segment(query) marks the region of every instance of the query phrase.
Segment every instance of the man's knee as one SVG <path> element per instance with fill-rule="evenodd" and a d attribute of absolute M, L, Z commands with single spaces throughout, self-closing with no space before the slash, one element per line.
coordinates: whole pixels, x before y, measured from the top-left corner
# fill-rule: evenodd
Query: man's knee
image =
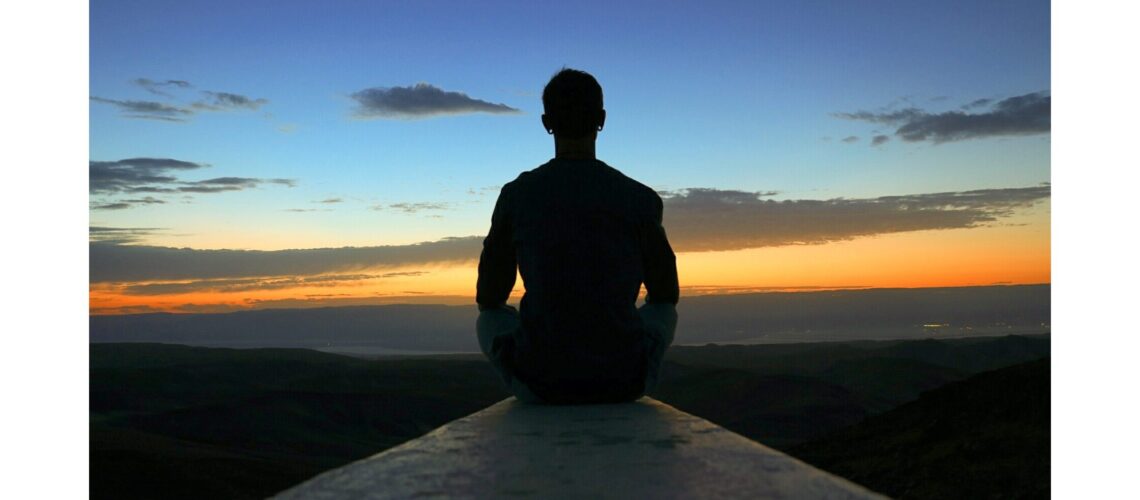
<path fill-rule="evenodd" d="M 481 310 L 476 322 L 476 331 L 479 344 L 482 351 L 486 356 L 491 356 L 494 339 L 502 335 L 510 335 L 519 327 L 519 317 L 517 311 L 512 308 L 502 307 Z"/>
<path fill-rule="evenodd" d="M 660 340 L 667 346 L 672 343 L 677 323 L 677 314 L 675 305 L 666 303 L 647 303 L 638 309 L 643 322 L 653 334 L 661 336 Z"/>

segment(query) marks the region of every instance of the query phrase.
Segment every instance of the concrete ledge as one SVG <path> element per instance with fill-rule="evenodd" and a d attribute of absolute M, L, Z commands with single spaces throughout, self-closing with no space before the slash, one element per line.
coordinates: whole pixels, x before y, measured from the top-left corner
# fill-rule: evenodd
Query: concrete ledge
<path fill-rule="evenodd" d="M 527 405 L 510 398 L 469 416 L 450 423 L 422 437 L 373 456 L 324 473 L 276 496 L 285 499 L 400 498 L 811 498 L 859 499 L 884 497 L 701 419 L 647 397 L 633 403 L 613 405 L 555 406 Z"/>

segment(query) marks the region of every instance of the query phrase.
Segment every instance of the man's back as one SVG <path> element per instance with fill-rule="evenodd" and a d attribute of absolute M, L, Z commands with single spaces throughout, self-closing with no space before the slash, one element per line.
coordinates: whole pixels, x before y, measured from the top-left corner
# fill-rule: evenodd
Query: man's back
<path fill-rule="evenodd" d="M 555 159 L 532 171 L 524 173 L 502 189 L 480 262 L 477 300 L 482 308 L 504 303 L 514 282 L 516 262 L 526 289 L 521 305 L 521 330 L 503 345 L 502 360 L 538 397 L 553 402 L 622 400 L 637 396 L 645 388 L 646 364 L 645 330 L 635 304 L 642 282 L 646 283 L 650 302 L 677 303 L 677 280 L 673 255 L 661 226 L 662 208 L 660 197 L 651 189 L 631 179 L 597 159 Z"/>

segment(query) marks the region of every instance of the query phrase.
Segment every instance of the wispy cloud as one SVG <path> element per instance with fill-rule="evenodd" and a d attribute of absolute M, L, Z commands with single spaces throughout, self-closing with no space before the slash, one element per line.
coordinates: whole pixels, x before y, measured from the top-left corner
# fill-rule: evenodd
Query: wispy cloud
<path fill-rule="evenodd" d="M 89 189 L 92 194 L 125 193 L 212 193 L 248 189 L 264 184 L 275 184 L 293 187 L 297 184 L 295 180 L 276 178 L 221 177 L 196 181 L 182 181 L 171 175 L 171 171 L 200 169 L 209 165 L 163 158 L 133 158 L 115 161 L 89 161 Z M 161 200 L 149 197 L 142 200 L 131 200 L 138 203 L 165 203 Z"/>
<path fill-rule="evenodd" d="M 89 191 L 94 194 L 126 192 L 157 192 L 139 188 L 158 187 L 178 182 L 171 172 L 195 170 L 207 167 L 207 164 L 197 163 L 167 158 L 130 158 L 114 161 L 89 161 Z"/>
<path fill-rule="evenodd" d="M 1050 196 L 1050 186 L 1042 185 L 1032 187 L 934 193 L 872 198 L 839 198 L 827 200 L 770 200 L 770 194 L 711 189 L 688 189 L 664 193 L 665 227 L 676 251 L 708 251 L 835 242 L 868 236 L 911 231 L 978 227 L 1012 215 L 1016 209 L 1030 206 Z"/>
<path fill-rule="evenodd" d="M 853 136 L 848 136 L 842 139 L 841 141 L 848 144 L 858 142 L 860 137 L 856 136 L 852 135 Z"/>
<path fill-rule="evenodd" d="M 115 202 L 113 203 L 106 203 L 94 204 L 90 207 L 94 210 L 120 210 L 129 208 L 133 205 L 123 202 Z"/>
<path fill-rule="evenodd" d="M 136 205 L 142 205 L 165 204 L 165 201 L 149 196 L 139 199 L 126 199 L 113 202 L 96 202 L 91 205 L 91 209 L 96 210 L 120 210 L 130 208 Z"/>
<path fill-rule="evenodd" d="M 237 191 L 254 188 L 262 184 L 273 184 L 284 185 L 288 187 L 295 187 L 296 183 L 294 180 L 286 179 L 270 179 L 235 177 L 222 177 L 191 182 L 183 182 L 181 186 L 177 187 L 177 191 L 191 193 L 215 193 L 233 191 Z"/>
<path fill-rule="evenodd" d="M 961 109 L 966 110 L 975 108 L 984 107 L 990 105 L 993 101 L 993 99 L 987 98 L 981 98 L 961 106 Z"/>
<path fill-rule="evenodd" d="M 874 146 L 878 146 L 884 144 L 890 140 L 890 137 L 886 135 L 876 135 L 872 138 L 871 145 Z"/>
<path fill-rule="evenodd" d="M 188 88 L 192 86 L 189 82 L 181 80 L 173 80 L 157 81 L 146 78 L 136 78 L 132 83 L 155 95 L 167 97 L 174 97 L 163 89 L 170 87 L 183 88 Z"/>
<path fill-rule="evenodd" d="M 379 211 L 390 210 L 401 212 L 407 214 L 416 214 L 422 212 L 427 212 L 448 210 L 452 207 L 449 203 L 441 202 L 400 202 L 398 203 L 372 205 L 370 209 Z"/>
<path fill-rule="evenodd" d="M 206 101 L 199 101 L 192 104 L 194 108 L 202 110 L 217 111 L 233 110 L 237 109 L 256 110 L 269 102 L 266 98 L 252 98 L 243 95 L 225 92 L 204 91 L 203 94 L 209 99 Z"/>
<path fill-rule="evenodd" d="M 93 226 L 89 228 L 89 240 L 93 243 L 98 243 L 112 245 L 125 245 L 139 242 L 147 237 L 165 230 L 162 228 L 130 228 L 98 226 Z"/>
<path fill-rule="evenodd" d="M 154 101 L 122 100 L 109 99 L 95 96 L 90 96 L 91 101 L 112 105 L 118 108 L 127 118 L 155 119 L 168 121 L 183 122 L 193 114 L 192 110 L 169 104 Z"/>
<path fill-rule="evenodd" d="M 331 197 L 333 198 L 328 198 L 316 201 L 315 203 L 327 204 L 331 204 L 342 203 L 344 199 L 337 197 Z"/>
<path fill-rule="evenodd" d="M 520 110 L 501 103 L 493 103 L 473 98 L 462 92 L 446 91 L 427 83 L 419 83 L 410 87 L 380 87 L 364 89 L 349 95 L 358 105 L 353 114 L 359 118 L 400 118 L 407 119 L 426 118 L 435 116 L 477 113 L 506 114 L 518 114 Z"/>
<path fill-rule="evenodd" d="M 115 106 L 122 112 L 122 116 L 129 118 L 179 122 L 185 122 L 200 112 L 218 112 L 239 110 L 256 111 L 270 101 L 263 98 L 254 98 L 244 95 L 230 92 L 210 91 L 200 91 L 202 99 L 187 104 L 179 101 L 174 95 L 166 90 L 174 88 L 185 89 L 194 87 L 190 82 L 183 80 L 154 80 L 147 78 L 136 78 L 132 83 L 154 96 L 159 96 L 164 102 L 145 100 L 120 100 L 94 96 L 89 97 L 91 101 Z"/>
<path fill-rule="evenodd" d="M 955 141 L 993 137 L 1030 135 L 1048 133 L 1051 127 L 1051 96 L 1046 92 L 1036 92 L 993 102 L 989 99 L 979 99 L 962 106 L 961 110 L 933 113 L 914 107 L 888 112 L 859 111 L 851 113 L 833 113 L 835 117 L 898 127 L 893 134 L 907 142 L 929 141 L 936 144 Z M 980 112 L 966 112 L 977 108 L 989 108 Z"/>
<path fill-rule="evenodd" d="M 167 158 L 131 158 L 115 161 L 89 161 L 89 191 L 92 195 L 107 197 L 126 194 L 216 193 L 250 189 L 265 184 L 283 185 L 293 188 L 296 184 L 296 180 L 275 178 L 220 177 L 195 181 L 184 181 L 176 177 L 176 173 L 202 169 L 210 165 Z M 107 199 L 94 200 L 96 204 L 93 208 L 103 210 L 123 209 L 142 204 L 148 205 L 166 203 L 161 199 L 149 196 L 143 198 L 111 200 Z"/>
<path fill-rule="evenodd" d="M 413 277 L 427 274 L 423 270 L 413 272 L 398 272 L 378 274 L 339 274 L 308 276 L 289 276 L 281 277 L 218 279 L 177 282 L 132 284 L 121 287 L 121 292 L 128 295 L 144 295 L 148 296 L 202 292 L 227 293 L 267 290 L 274 290 L 307 287 L 338 287 L 349 286 L 366 281 L 397 277 Z"/>

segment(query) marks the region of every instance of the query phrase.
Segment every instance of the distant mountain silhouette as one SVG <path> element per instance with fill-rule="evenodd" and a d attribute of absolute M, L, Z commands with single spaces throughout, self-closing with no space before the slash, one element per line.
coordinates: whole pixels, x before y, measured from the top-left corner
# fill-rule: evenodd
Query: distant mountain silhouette
<path fill-rule="evenodd" d="M 896 338 L 935 338 L 982 333 L 992 335 L 1045 332 L 1050 316 L 1050 285 L 860 290 L 685 297 L 678 307 L 680 320 L 674 344 L 730 343 L 743 341 L 780 342 L 801 342 Z M 312 349 L 433 351 L 438 352 L 479 352 L 473 329 L 478 310 L 472 306 L 398 305 L 259 310 L 217 314 L 149 314 L 90 317 L 90 342 L 155 342 L 206 346 L 307 348 Z M 946 329 L 926 330 L 923 324 L 950 324 Z M 971 324 L 974 330 L 957 330 Z"/>
<path fill-rule="evenodd" d="M 983 373 L 924 393 L 919 399 L 822 438 L 785 450 L 798 458 L 875 490 L 899 498 L 950 499 L 973 498 L 1048 498 L 1050 482 L 1050 364 L 1048 358 Z"/>

